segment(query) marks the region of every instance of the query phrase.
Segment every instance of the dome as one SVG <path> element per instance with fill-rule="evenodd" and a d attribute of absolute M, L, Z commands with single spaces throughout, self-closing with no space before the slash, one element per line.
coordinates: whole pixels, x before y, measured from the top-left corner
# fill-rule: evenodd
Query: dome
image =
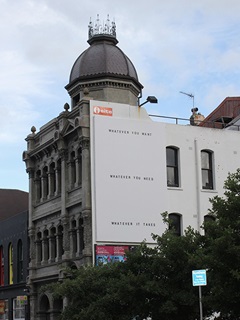
<path fill-rule="evenodd" d="M 71 109 L 75 108 L 81 100 L 88 97 L 88 99 L 112 102 L 117 103 L 127 104 L 135 106 L 139 104 L 139 98 L 141 95 L 143 87 L 139 81 L 135 67 L 131 61 L 117 45 L 118 41 L 116 37 L 116 27 L 115 22 L 110 23 L 109 17 L 104 25 L 100 24 L 99 17 L 95 24 L 89 23 L 88 42 L 90 46 L 86 50 L 82 52 L 73 65 L 70 74 L 69 82 L 65 87 L 71 98 Z"/>
<path fill-rule="evenodd" d="M 94 36 L 88 40 L 90 47 L 86 50 L 78 57 L 73 66 L 70 75 L 70 79 L 69 84 L 80 78 L 91 77 L 106 76 L 121 77 L 128 78 L 137 82 L 141 86 L 138 81 L 138 78 L 136 70 L 133 64 L 120 48 L 116 45 L 118 42 L 114 36 L 106 34 L 99 34 Z"/>

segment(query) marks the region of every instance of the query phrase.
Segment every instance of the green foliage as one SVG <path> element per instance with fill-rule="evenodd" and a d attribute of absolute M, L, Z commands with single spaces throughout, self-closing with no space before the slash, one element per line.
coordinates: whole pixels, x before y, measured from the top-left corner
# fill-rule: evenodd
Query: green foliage
<path fill-rule="evenodd" d="M 211 296 L 209 297 L 209 301 L 214 309 L 221 312 L 222 319 L 240 319 L 240 239 L 240 171 L 238 168 L 237 173 L 229 174 L 224 186 L 225 191 L 223 199 L 217 196 L 210 200 L 212 205 L 210 213 L 215 219 L 207 224 L 206 246 L 204 251 L 205 261 L 208 268 L 208 282 L 211 289 Z"/>
<path fill-rule="evenodd" d="M 208 284 L 202 288 L 204 315 L 209 316 L 214 312 L 220 312 L 222 320 L 233 320 L 240 319 L 240 184 L 240 170 L 233 174 L 229 174 L 224 186 L 225 194 L 223 198 L 217 196 L 211 199 L 212 208 L 208 214 L 214 218 L 203 225 L 205 231 L 203 235 L 189 227 L 181 237 L 177 237 L 172 229 L 168 229 L 161 235 L 152 235 L 157 245 L 149 248 L 144 242 L 133 252 L 128 252 L 126 262 L 110 264 L 96 267 L 87 267 L 71 272 L 71 277 L 66 279 L 61 283 L 53 285 L 51 289 L 56 297 L 67 297 L 69 303 L 62 314 L 62 319 L 100 320 L 104 319 L 113 320 L 130 320 L 136 317 L 141 320 L 149 316 L 154 320 L 191 320 L 199 318 L 199 303 L 198 288 L 192 286 L 192 270 L 207 269 L 207 276 Z M 164 222 L 169 226 L 168 214 L 164 212 L 163 217 Z"/>

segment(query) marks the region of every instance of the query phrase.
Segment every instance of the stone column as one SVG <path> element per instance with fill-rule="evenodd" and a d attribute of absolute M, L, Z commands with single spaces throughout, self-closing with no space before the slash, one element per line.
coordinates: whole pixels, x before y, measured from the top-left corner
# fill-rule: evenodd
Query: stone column
<path fill-rule="evenodd" d="M 41 264 L 42 258 L 42 241 L 39 239 L 35 241 L 36 251 L 36 265 L 37 265 Z"/>
<path fill-rule="evenodd" d="M 48 198 L 51 198 L 54 194 L 54 177 L 55 179 L 54 175 L 54 172 L 51 172 L 51 170 L 48 174 L 48 183 L 49 187 Z"/>
<path fill-rule="evenodd" d="M 83 137 L 81 143 L 82 141 L 82 194 L 83 192 L 82 201 L 82 213 L 84 233 L 84 242 L 85 246 L 83 252 L 83 254 L 89 257 L 89 258 L 92 257 L 92 220 L 91 213 L 92 215 L 91 208 L 91 188 L 90 153 L 90 141 L 88 137 Z"/>
<path fill-rule="evenodd" d="M 68 180 L 67 179 L 66 170 L 67 150 L 63 149 L 59 151 L 61 158 L 61 195 L 61 217 L 64 217 L 66 213 L 66 192 L 67 192 L 66 188 L 66 184 Z"/>
<path fill-rule="evenodd" d="M 59 195 L 61 192 L 61 169 L 58 165 L 57 168 L 55 170 L 56 187 L 55 195 Z"/>
<path fill-rule="evenodd" d="M 81 184 L 80 177 L 80 170 L 79 165 L 80 159 L 77 157 L 75 160 L 76 174 L 76 186 L 79 186 Z"/>

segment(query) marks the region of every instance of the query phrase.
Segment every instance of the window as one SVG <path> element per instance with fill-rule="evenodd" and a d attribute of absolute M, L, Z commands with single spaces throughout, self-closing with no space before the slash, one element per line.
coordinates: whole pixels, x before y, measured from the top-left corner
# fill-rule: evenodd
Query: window
<path fill-rule="evenodd" d="M 37 263 L 41 263 L 42 259 L 42 233 L 39 231 L 37 234 L 37 238 L 35 242 L 36 246 L 36 257 Z"/>
<path fill-rule="evenodd" d="M 205 236 L 208 232 L 209 228 L 208 224 L 214 221 L 215 221 L 215 217 L 214 217 L 210 215 L 205 215 L 204 218 L 204 226 Z"/>
<path fill-rule="evenodd" d="M 4 284 L 4 259 L 3 246 L 0 246 L 0 286 L 3 286 Z"/>
<path fill-rule="evenodd" d="M 25 319 L 25 304 L 27 301 L 28 300 L 14 299 L 13 302 L 13 319 L 16 320 Z M 19 296 L 19 298 L 22 297 L 26 297 L 24 296 Z"/>
<path fill-rule="evenodd" d="M 72 151 L 70 155 L 70 179 L 71 187 L 75 187 L 74 186 L 76 182 L 76 158 L 75 151 Z"/>
<path fill-rule="evenodd" d="M 167 171 L 167 186 L 174 187 L 179 187 L 179 183 L 178 156 L 178 149 L 173 147 L 167 147 L 166 149 L 166 153 Z"/>
<path fill-rule="evenodd" d="M 71 251 L 73 252 L 71 252 L 73 256 L 76 254 L 77 250 L 77 237 L 76 224 L 76 220 L 72 220 L 71 223 L 70 235 L 71 247 Z"/>
<path fill-rule="evenodd" d="M 0 300 L 0 320 L 7 320 L 9 319 L 8 304 L 8 300 Z"/>
<path fill-rule="evenodd" d="M 213 189 L 213 174 L 212 165 L 213 153 L 210 151 L 206 150 L 202 150 L 201 153 L 201 162 L 202 180 L 202 188 L 205 189 Z"/>
<path fill-rule="evenodd" d="M 53 163 L 55 162 L 51 163 L 50 168 L 50 173 L 49 190 L 49 195 L 52 196 L 55 194 L 56 190 L 56 176 L 55 163 Z"/>
<path fill-rule="evenodd" d="M 56 258 L 57 249 L 56 246 L 56 228 L 54 227 L 53 226 L 50 230 L 49 247 L 49 257 L 51 262 L 54 262 Z"/>
<path fill-rule="evenodd" d="M 42 197 L 42 189 L 41 176 L 41 172 L 39 169 L 36 173 L 35 183 L 36 193 L 36 199 L 38 203 Z"/>
<path fill-rule="evenodd" d="M 9 270 L 9 275 L 8 273 L 9 283 L 10 285 L 13 284 L 13 248 L 11 242 L 9 245 L 8 256 L 8 260 L 9 266 L 8 264 Z"/>
<path fill-rule="evenodd" d="M 83 218 L 80 218 L 79 221 L 79 241 L 80 253 L 82 254 L 83 251 L 85 247 L 84 238 L 84 225 Z"/>
<path fill-rule="evenodd" d="M 169 223 L 170 221 L 169 228 L 171 230 L 173 230 L 174 234 L 178 235 L 176 236 L 181 236 L 181 215 L 176 213 L 172 213 L 168 215 L 169 219 Z"/>
<path fill-rule="evenodd" d="M 22 241 L 20 240 L 18 241 L 17 250 L 17 281 L 19 282 L 23 281 L 23 248 Z"/>

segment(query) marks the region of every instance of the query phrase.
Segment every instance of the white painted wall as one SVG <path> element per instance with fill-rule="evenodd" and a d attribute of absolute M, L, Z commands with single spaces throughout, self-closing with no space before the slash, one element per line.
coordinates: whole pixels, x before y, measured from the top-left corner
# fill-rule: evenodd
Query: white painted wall
<path fill-rule="evenodd" d="M 223 185 L 229 172 L 235 172 L 240 165 L 240 146 L 239 142 L 240 132 L 236 131 L 215 129 L 186 125 L 178 125 L 151 121 L 143 108 L 134 107 L 126 105 L 106 103 L 98 101 L 91 101 L 91 153 L 93 221 L 93 242 L 98 244 L 103 243 L 127 243 L 131 244 L 140 242 L 145 239 L 149 243 L 153 243 L 151 233 L 161 234 L 166 228 L 162 221 L 161 213 L 165 211 L 178 213 L 182 215 L 183 230 L 190 225 L 198 230 L 203 221 L 203 218 L 208 212 L 210 206 L 209 199 L 216 195 L 223 195 Z M 166 174 L 166 146 L 174 146 L 179 148 L 180 162 L 180 188 L 168 188 Z M 201 152 L 202 148 L 214 151 L 214 190 L 201 190 Z M 96 106 L 110 108 L 104 113 L 94 112 Z"/>

